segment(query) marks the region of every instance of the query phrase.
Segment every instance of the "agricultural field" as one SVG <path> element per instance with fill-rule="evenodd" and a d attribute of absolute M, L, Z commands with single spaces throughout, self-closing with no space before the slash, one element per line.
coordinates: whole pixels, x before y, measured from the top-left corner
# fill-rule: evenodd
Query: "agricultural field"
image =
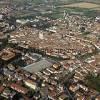
<path fill-rule="evenodd" d="M 91 3 L 100 4 L 100 0 L 58 0 L 63 2 L 66 3 L 71 3 L 69 4 L 74 3 L 83 2 L 87 2 Z"/>
<path fill-rule="evenodd" d="M 75 3 L 64 5 L 58 6 L 60 7 L 73 8 L 83 8 L 95 10 L 100 10 L 100 5 L 98 4 L 85 2 L 81 2 L 79 3 Z"/>
<path fill-rule="evenodd" d="M 61 7 L 73 7 L 86 8 L 90 9 L 91 8 L 99 8 L 100 6 L 100 5 L 92 3 L 82 2 L 78 3 L 73 3 L 73 4 L 58 6 Z"/>
<path fill-rule="evenodd" d="M 70 3 L 65 3 L 61 5 L 58 5 L 58 6 L 57 5 L 54 11 L 59 16 L 60 15 L 61 16 L 62 15 L 63 16 L 64 11 L 66 11 L 67 13 L 72 13 L 72 14 L 79 14 L 79 15 L 84 15 L 89 17 L 96 17 L 97 15 L 100 15 L 100 6 L 99 3 L 90 3 L 90 2 L 79 2 L 79 0 L 76 0 L 76 3 L 75 2 L 73 3 L 70 1 Z M 74 0 L 72 0 L 73 2 Z M 82 1 L 82 0 L 80 0 L 80 1 Z M 54 15 L 55 16 L 55 14 Z M 86 0 L 85 0 L 86 1 Z"/>
<path fill-rule="evenodd" d="M 16 18 L 29 18 L 33 17 L 32 18 L 37 15 L 41 15 L 50 17 L 51 18 L 62 18 L 65 10 L 67 14 L 68 13 L 69 13 L 89 16 L 89 17 L 97 15 L 100 15 L 100 0 L 0 0 L 0 2 L 4 2 L 4 4 L 0 3 L 0 9 L 3 8 L 7 7 L 10 8 L 11 6 L 11 9 L 10 9 L 15 17 L 16 15 Z M 49 13 L 50 12 L 52 13 Z"/>

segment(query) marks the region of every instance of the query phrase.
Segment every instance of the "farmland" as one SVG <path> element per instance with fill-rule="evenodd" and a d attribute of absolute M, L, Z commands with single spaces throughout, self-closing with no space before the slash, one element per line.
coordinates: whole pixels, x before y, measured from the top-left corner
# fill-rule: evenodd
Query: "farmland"
<path fill-rule="evenodd" d="M 100 7 L 100 5 L 92 3 L 82 2 L 78 3 L 73 3 L 73 4 L 58 6 L 61 7 L 74 7 L 85 8 L 89 8 L 87 9 L 92 8 L 96 8 Z"/>
<path fill-rule="evenodd" d="M 8 4 L 13 6 L 11 7 L 11 6 L 8 8 L 12 7 L 11 8 L 12 12 L 16 17 L 20 18 L 24 17 L 25 18 L 29 18 L 33 17 L 32 18 L 37 15 L 41 15 L 46 16 L 53 18 L 62 18 L 65 10 L 67 14 L 68 13 L 69 13 L 90 16 L 88 17 L 93 16 L 100 15 L 100 0 L 47 0 L 49 2 L 45 2 L 47 1 L 45 0 L 11 0 L 7 2 L 10 3 Z M 0 1 L 5 3 L 1 4 L 3 3 L 0 3 L 0 8 L 4 8 L 7 7 L 7 4 L 5 1 L 7 1 L 7 0 L 2 0 Z M 49 13 L 50 12 L 52 13 Z"/>
<path fill-rule="evenodd" d="M 57 13 L 61 16 L 62 13 L 62 17 L 65 10 L 67 13 L 72 13 L 76 14 L 85 15 L 91 17 L 91 16 L 94 17 L 98 15 L 100 15 L 100 5 L 96 3 L 84 2 L 79 2 L 77 1 L 79 0 L 75 0 L 78 2 L 75 3 L 76 2 L 72 3 L 73 2 L 63 4 L 61 5 L 56 6 L 56 10 L 53 11 Z"/>

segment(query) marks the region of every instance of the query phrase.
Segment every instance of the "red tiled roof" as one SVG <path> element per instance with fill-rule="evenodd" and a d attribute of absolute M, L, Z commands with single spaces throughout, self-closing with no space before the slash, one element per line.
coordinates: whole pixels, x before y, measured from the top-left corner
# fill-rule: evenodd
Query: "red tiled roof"
<path fill-rule="evenodd" d="M 13 83 L 11 85 L 11 88 L 23 94 L 26 94 L 28 91 L 29 90 L 17 84 Z"/>
<path fill-rule="evenodd" d="M 4 89 L 4 87 L 2 86 L 0 86 L 0 94 Z"/>

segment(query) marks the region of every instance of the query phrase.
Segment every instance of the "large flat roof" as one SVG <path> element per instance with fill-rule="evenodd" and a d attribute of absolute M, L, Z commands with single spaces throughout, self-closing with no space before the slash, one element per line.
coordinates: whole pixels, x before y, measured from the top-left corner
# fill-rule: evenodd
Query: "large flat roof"
<path fill-rule="evenodd" d="M 45 59 L 41 60 L 40 61 L 27 66 L 23 68 L 25 70 L 31 73 L 33 73 L 36 72 L 34 73 L 41 71 L 41 70 L 51 66 L 54 65 L 52 63 Z"/>

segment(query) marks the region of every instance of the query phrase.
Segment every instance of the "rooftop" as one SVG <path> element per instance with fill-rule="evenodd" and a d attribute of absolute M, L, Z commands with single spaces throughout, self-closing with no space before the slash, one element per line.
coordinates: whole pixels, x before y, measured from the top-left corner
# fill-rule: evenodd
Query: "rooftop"
<path fill-rule="evenodd" d="M 7 61 L 15 57 L 15 53 L 13 52 L 8 48 L 6 49 L 4 49 L 4 50 L 0 52 L 0 56 L 2 59 L 3 60 Z"/>
<path fill-rule="evenodd" d="M 45 59 L 44 59 L 40 61 L 32 64 L 23 68 L 25 70 L 31 73 L 36 72 L 42 71 L 41 70 L 46 68 L 52 66 L 52 63 L 48 61 Z"/>

